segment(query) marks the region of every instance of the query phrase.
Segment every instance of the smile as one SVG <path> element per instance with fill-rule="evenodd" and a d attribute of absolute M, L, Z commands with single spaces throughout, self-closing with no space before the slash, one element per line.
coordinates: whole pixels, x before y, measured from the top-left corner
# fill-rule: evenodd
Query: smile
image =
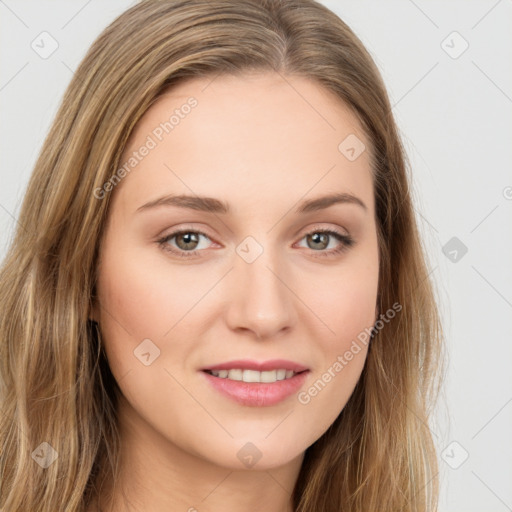
<path fill-rule="evenodd" d="M 279 369 L 275 370 L 261 371 L 246 369 L 225 369 L 223 370 L 204 370 L 208 373 L 216 377 L 223 379 L 227 379 L 235 381 L 242 381 L 248 383 L 272 383 L 292 378 L 295 375 L 301 372 L 294 372 L 293 370 Z"/>

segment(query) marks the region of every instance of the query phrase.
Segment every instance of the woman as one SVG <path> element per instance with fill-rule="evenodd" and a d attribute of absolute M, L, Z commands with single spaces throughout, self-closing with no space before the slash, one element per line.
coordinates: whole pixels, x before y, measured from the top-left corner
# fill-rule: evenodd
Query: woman
<path fill-rule="evenodd" d="M 405 157 L 382 80 L 368 52 L 342 20 L 314 0 L 232 0 L 148 1 L 127 10 L 98 37 L 76 72 L 36 164 L 19 218 L 19 227 L 0 274 L 0 350 L 2 385 L 0 510 L 10 511 L 240 510 L 297 511 L 435 511 L 438 489 L 436 457 L 427 418 L 438 384 L 441 332 L 434 296 L 413 213 Z"/>

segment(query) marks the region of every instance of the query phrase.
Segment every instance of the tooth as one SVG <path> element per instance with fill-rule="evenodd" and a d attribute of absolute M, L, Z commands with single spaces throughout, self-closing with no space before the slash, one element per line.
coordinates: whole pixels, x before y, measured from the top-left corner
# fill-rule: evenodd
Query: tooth
<path fill-rule="evenodd" d="M 256 383 L 260 382 L 265 383 L 271 383 L 282 380 L 292 378 L 295 374 L 295 372 L 291 370 L 280 369 L 260 372 L 255 370 L 241 369 L 231 369 L 229 370 L 209 370 L 209 373 L 219 378 L 227 378 L 236 381 L 242 381 L 250 383 Z"/>
<path fill-rule="evenodd" d="M 279 380 L 284 380 L 286 377 L 286 370 L 284 369 L 278 369 L 276 372 L 276 379 Z"/>
<path fill-rule="evenodd" d="M 232 369 L 228 371 L 228 378 L 232 380 L 241 381 L 243 377 L 243 373 L 241 369 Z"/>
<path fill-rule="evenodd" d="M 276 381 L 276 375 L 277 371 L 275 370 L 271 370 L 273 371 L 262 371 L 260 377 L 260 382 L 271 383 Z"/>
<path fill-rule="evenodd" d="M 259 371 L 251 370 L 244 370 L 243 373 L 243 379 L 241 379 L 245 382 L 260 382 L 260 373 Z"/>

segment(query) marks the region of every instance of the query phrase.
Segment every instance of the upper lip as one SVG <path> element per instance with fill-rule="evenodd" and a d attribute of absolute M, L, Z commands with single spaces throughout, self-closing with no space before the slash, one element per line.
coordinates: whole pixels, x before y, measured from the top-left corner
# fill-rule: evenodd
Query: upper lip
<path fill-rule="evenodd" d="M 234 360 L 202 368 L 202 370 L 215 370 L 213 371 L 236 369 L 246 369 L 260 371 L 268 371 L 280 369 L 291 370 L 298 373 L 309 369 L 306 366 L 289 360 L 279 359 L 274 359 L 272 360 L 263 361 L 247 360 Z"/>

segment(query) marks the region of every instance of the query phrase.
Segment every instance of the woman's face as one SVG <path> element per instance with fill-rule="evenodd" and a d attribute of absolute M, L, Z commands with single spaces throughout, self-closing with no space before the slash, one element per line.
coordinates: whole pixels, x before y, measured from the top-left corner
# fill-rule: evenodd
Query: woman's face
<path fill-rule="evenodd" d="M 268 468 L 280 466 L 298 457 L 323 434 L 341 412 L 358 381 L 367 353 L 367 345 L 353 341 L 375 323 L 379 263 L 369 145 L 355 116 L 330 93 L 308 79 L 265 73 L 191 80 L 180 84 L 158 100 L 139 122 L 122 159 L 126 171 L 117 174 L 121 181 L 104 187 L 98 198 L 113 193 L 108 222 L 101 248 L 97 291 L 99 302 L 92 314 L 100 325 L 109 363 L 125 399 L 119 412 L 121 424 L 130 424 L 140 443 L 158 439 L 160 445 L 230 468 Z M 335 202 L 318 199 L 336 194 L 347 200 Z M 205 371 L 224 364 L 224 370 L 216 376 Z"/>

